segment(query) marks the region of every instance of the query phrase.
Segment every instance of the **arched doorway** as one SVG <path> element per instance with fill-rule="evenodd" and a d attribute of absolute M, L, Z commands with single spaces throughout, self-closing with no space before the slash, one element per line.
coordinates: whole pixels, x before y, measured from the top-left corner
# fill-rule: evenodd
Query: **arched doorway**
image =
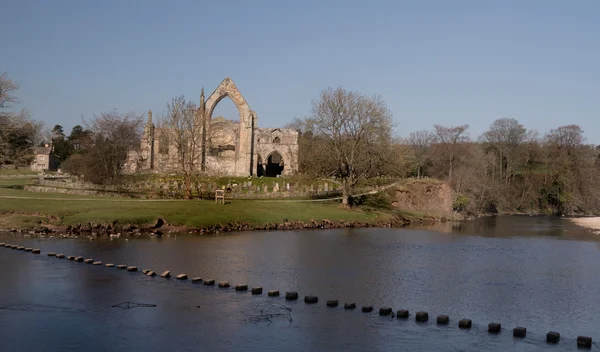
<path fill-rule="evenodd" d="M 268 156 L 267 160 L 265 173 L 267 177 L 276 177 L 279 175 L 281 175 L 284 169 L 284 162 L 282 157 L 279 153 L 275 151 Z"/>

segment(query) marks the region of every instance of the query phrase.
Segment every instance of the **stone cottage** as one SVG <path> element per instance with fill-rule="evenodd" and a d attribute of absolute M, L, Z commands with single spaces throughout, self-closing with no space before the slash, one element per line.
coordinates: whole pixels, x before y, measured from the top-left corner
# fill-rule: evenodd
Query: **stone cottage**
<path fill-rule="evenodd" d="M 35 171 L 56 170 L 56 161 L 54 157 L 54 149 L 52 144 L 46 144 L 42 147 L 36 147 L 34 151 L 35 156 L 30 166 L 31 170 Z"/>
<path fill-rule="evenodd" d="M 199 106 L 194 114 L 200 127 L 197 132 L 200 140 L 198 153 L 197 170 L 211 174 L 234 176 L 264 176 L 273 177 L 292 174 L 298 170 L 298 132 L 292 129 L 276 128 L 258 128 L 257 114 L 252 110 L 231 79 L 226 77 L 210 96 L 206 100 L 202 89 Z M 182 165 L 178 165 L 177 151 L 173 145 L 168 145 L 168 131 L 155 126 L 152 119 L 152 112 L 149 110 L 147 123 L 144 129 L 140 151 L 130 155 L 127 167 L 130 172 L 175 172 Z M 222 117 L 213 118 L 212 114 L 217 104 L 225 97 L 229 97 L 238 109 L 240 116 L 239 121 L 228 120 Z"/>

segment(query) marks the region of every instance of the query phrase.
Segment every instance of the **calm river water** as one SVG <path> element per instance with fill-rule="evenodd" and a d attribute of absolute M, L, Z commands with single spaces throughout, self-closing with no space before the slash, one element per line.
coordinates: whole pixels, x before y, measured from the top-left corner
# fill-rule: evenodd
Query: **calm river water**
<path fill-rule="evenodd" d="M 31 239 L 0 235 L 0 241 L 41 248 L 42 256 L 0 247 L 0 351 L 419 351 L 493 351 L 576 350 L 576 337 L 583 334 L 600 340 L 600 243 L 594 234 L 563 219 L 537 217 L 497 217 L 456 225 L 446 224 L 426 229 L 353 229 L 289 232 L 249 232 L 215 236 L 188 236 L 118 240 Z M 151 278 L 135 273 L 48 257 L 47 252 L 78 255 L 109 263 L 134 265 L 138 267 L 202 277 L 263 287 L 266 293 L 259 296 L 169 279 Z M 380 306 L 411 310 L 411 320 L 401 320 L 378 316 Z M 299 291 L 300 300 L 293 302 L 267 297 L 266 290 Z M 325 307 L 326 299 L 357 303 L 355 311 Z M 157 305 L 123 310 L 111 306 L 126 301 Z M 559 345 L 546 345 L 545 334 L 551 330 L 562 333 Z M 414 313 L 420 310 L 428 311 L 431 319 L 427 324 L 414 323 Z M 489 336 L 486 325 L 491 322 L 503 323 L 503 333 Z M 512 327 L 523 326 L 528 329 L 527 338 L 519 340 L 512 337 Z M 458 329 L 457 323 L 460 318 L 472 318 L 474 327 L 468 331 Z M 435 316 L 446 313 L 451 319 L 449 326 L 436 326 Z M 302 300 L 304 295 L 317 295 L 320 303 L 307 306 Z M 261 310 L 283 315 L 272 318 L 270 323 L 259 318 Z M 367 314 L 361 312 L 361 305 L 374 305 L 375 312 Z M 289 315 L 280 305 L 291 308 Z"/>

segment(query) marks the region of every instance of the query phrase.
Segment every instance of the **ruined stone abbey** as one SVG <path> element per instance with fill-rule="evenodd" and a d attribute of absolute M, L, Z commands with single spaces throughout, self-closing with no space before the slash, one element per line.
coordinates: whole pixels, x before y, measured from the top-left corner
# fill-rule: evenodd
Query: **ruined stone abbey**
<path fill-rule="evenodd" d="M 199 127 L 194 133 L 198 133 L 199 147 L 196 171 L 211 175 L 230 176 L 264 176 L 273 177 L 292 174 L 298 170 L 298 132 L 292 129 L 274 128 L 257 128 L 257 114 L 253 111 L 230 78 L 225 78 L 210 96 L 205 100 L 203 88 L 200 98 L 200 103 L 194 115 Z M 181 167 L 176 147 L 168 144 L 167 136 L 169 131 L 154 125 L 151 110 L 144 130 L 140 150 L 131 155 L 127 167 L 130 172 L 176 172 Z M 239 121 L 228 120 L 222 117 L 212 118 L 213 111 L 218 103 L 225 97 L 229 97 L 233 101 L 239 112 Z"/>

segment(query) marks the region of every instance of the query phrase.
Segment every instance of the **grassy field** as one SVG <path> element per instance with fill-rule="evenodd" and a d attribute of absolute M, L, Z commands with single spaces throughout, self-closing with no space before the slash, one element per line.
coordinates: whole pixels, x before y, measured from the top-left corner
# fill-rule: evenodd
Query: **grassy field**
<path fill-rule="evenodd" d="M 65 225 L 81 223 L 108 223 L 116 220 L 121 223 L 150 224 L 160 217 L 173 225 L 183 225 L 193 227 L 207 226 L 232 222 L 245 222 L 256 225 L 287 221 L 332 220 L 374 221 L 387 215 L 383 213 L 340 209 L 336 202 L 301 202 L 254 200 L 233 200 L 224 205 L 217 205 L 212 201 L 190 200 L 192 201 L 178 200 L 145 201 L 132 199 L 29 192 L 22 190 L 22 186 L 29 181 L 25 179 L 0 179 L 0 228 L 15 227 L 24 228 L 37 226 L 42 224 Z"/>

